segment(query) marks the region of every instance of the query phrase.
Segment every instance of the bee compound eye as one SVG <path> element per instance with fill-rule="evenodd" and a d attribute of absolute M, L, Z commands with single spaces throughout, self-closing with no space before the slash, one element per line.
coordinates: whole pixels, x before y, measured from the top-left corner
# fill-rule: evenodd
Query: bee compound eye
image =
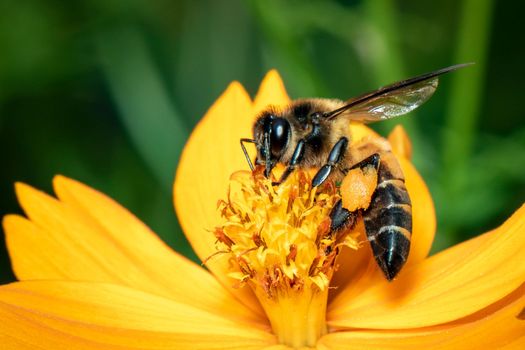
<path fill-rule="evenodd" d="M 290 124 L 286 119 L 282 118 L 275 118 L 272 122 L 270 141 L 271 150 L 272 154 L 276 157 L 280 156 L 282 152 L 288 143 L 290 136 Z"/>

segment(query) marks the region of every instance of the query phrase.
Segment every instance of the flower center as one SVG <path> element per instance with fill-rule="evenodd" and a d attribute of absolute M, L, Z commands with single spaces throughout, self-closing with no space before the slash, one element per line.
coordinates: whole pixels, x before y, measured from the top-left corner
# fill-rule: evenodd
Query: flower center
<path fill-rule="evenodd" d="M 300 170 L 294 172 L 284 183 L 275 186 L 259 172 L 240 171 L 232 175 L 227 200 L 219 201 L 218 207 L 223 223 L 213 231 L 218 241 L 217 252 L 229 254 L 232 269 L 228 275 L 239 281 L 239 285 L 247 284 L 254 292 L 266 312 L 274 332 L 281 343 L 296 348 L 315 345 L 318 338 L 327 332 L 325 315 L 330 281 L 337 267 L 336 259 L 342 245 L 357 249 L 358 245 L 356 237 L 348 232 L 338 232 L 336 236 L 330 232 L 330 211 L 339 198 L 335 184 L 329 183 L 317 188 L 312 188 L 310 175 Z"/>

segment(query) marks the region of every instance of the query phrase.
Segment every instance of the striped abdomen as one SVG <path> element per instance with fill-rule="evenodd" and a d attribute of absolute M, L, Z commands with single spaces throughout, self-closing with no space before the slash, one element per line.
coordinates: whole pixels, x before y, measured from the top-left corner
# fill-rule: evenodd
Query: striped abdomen
<path fill-rule="evenodd" d="M 400 175 L 399 166 L 396 160 L 392 160 L 391 154 L 382 153 L 378 176 L 378 184 L 369 207 L 363 214 L 367 237 L 369 241 L 376 261 L 388 280 L 392 280 L 398 273 L 405 263 L 409 254 L 412 226 L 411 202 L 405 186 L 404 177 Z"/>

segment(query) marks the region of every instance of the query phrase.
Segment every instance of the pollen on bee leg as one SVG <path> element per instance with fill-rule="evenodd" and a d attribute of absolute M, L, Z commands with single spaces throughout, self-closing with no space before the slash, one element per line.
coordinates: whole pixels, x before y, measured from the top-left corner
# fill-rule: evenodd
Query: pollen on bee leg
<path fill-rule="evenodd" d="M 335 185 L 329 182 L 320 187 L 312 188 L 310 176 L 301 169 L 291 174 L 285 183 L 275 186 L 259 172 L 237 172 L 232 175 L 227 199 L 218 202 L 218 211 L 221 217 L 221 225 L 213 231 L 217 240 L 217 250 L 228 254 L 232 269 L 228 275 L 252 289 L 263 307 L 280 342 L 293 347 L 313 346 L 319 337 L 326 332 L 325 314 L 330 280 L 337 266 L 336 260 L 341 244 L 355 249 L 358 245 L 355 236 L 338 232 L 337 237 L 332 237 L 330 230 L 330 213 L 334 205 L 340 198 Z"/>
<path fill-rule="evenodd" d="M 355 168 L 350 170 L 342 181 L 340 189 L 342 198 L 343 207 L 352 212 L 356 211 L 360 209 L 366 210 L 370 204 L 373 195 L 378 181 L 378 174 L 376 169 L 370 166 L 363 169 L 359 168 Z"/>

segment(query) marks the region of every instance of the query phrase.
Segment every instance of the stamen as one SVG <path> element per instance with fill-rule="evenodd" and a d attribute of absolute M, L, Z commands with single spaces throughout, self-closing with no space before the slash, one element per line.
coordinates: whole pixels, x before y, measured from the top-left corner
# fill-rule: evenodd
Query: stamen
<path fill-rule="evenodd" d="M 342 244 L 355 249 L 359 246 L 355 235 L 340 231 L 336 235 L 330 232 L 330 211 L 339 198 L 336 186 L 330 182 L 318 188 L 311 188 L 311 178 L 306 172 L 296 171 L 283 183 L 278 186 L 272 186 L 272 180 L 265 178 L 260 171 L 250 172 L 243 171 L 232 174 L 227 200 L 218 201 L 218 209 L 223 223 L 213 231 L 217 240 L 217 251 L 229 253 L 232 269 L 228 275 L 238 280 L 239 286 L 248 285 L 254 292 L 263 307 L 280 342 L 293 347 L 314 346 L 318 338 L 326 332 L 325 314 L 330 280 L 337 268 L 336 259 Z"/>

